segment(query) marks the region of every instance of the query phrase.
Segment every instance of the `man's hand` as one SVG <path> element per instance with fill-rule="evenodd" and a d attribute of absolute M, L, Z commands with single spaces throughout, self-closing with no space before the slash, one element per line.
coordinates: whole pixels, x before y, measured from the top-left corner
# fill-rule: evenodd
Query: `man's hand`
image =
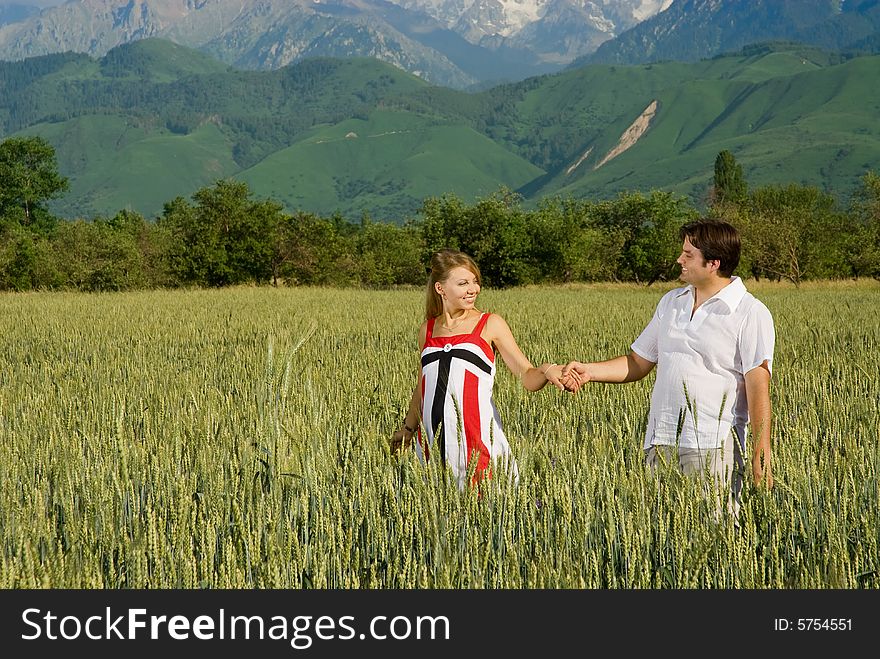
<path fill-rule="evenodd" d="M 564 378 L 562 373 L 563 367 L 556 364 L 542 364 L 540 369 L 549 383 L 555 386 L 562 391 L 576 392 L 580 388 L 580 383 L 575 376 L 569 376 Z"/>
<path fill-rule="evenodd" d="M 752 462 L 753 479 L 757 488 L 764 488 L 769 491 L 773 488 L 774 482 L 770 460 L 765 458 L 764 453 L 754 455 Z"/>
<path fill-rule="evenodd" d="M 771 434 L 772 414 L 772 408 L 770 396 L 770 374 L 769 365 L 766 361 L 761 365 L 753 368 L 745 374 L 745 382 L 751 432 L 753 444 L 752 469 L 754 482 L 757 487 L 763 487 L 769 491 L 774 483 L 771 466 L 772 462 Z"/>
<path fill-rule="evenodd" d="M 573 392 L 576 392 L 591 379 L 586 364 L 575 361 L 571 361 L 562 368 L 561 380 L 566 389 Z"/>

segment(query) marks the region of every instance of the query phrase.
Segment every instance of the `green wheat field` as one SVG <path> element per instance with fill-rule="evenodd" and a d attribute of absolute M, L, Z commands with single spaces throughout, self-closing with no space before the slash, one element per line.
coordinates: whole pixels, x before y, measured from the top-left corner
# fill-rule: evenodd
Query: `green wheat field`
<path fill-rule="evenodd" d="M 718 519 L 699 482 L 672 474 L 654 480 L 643 465 L 641 445 L 653 377 L 630 385 L 590 385 L 574 396 L 548 388 L 531 395 L 500 365 L 494 397 L 521 471 L 518 487 L 498 477 L 481 490 L 461 493 L 437 462 L 422 467 L 411 453 L 393 457 L 386 442 L 400 423 L 418 372 L 417 331 L 424 303 L 422 290 L 377 291 L 263 288 L 111 294 L 49 293 L 0 295 L 0 588 L 880 588 L 880 320 L 880 283 L 864 281 L 801 285 L 748 283 L 774 314 L 778 335 L 773 378 L 775 487 L 769 494 L 746 485 L 739 525 Z M 504 316 L 531 362 L 608 358 L 627 351 L 667 287 L 597 285 L 483 291 L 478 306 Z"/>

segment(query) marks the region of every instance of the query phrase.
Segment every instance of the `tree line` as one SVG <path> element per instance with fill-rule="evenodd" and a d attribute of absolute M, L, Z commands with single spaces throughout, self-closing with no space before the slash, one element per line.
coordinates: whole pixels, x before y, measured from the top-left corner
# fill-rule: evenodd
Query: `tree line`
<path fill-rule="evenodd" d="M 151 220 L 126 209 L 111 217 L 69 220 L 52 216 L 46 204 L 67 189 L 67 180 L 58 173 L 53 148 L 40 137 L 10 138 L 0 143 L 0 290 L 62 290 L 107 291 L 195 286 L 217 287 L 241 284 L 384 287 L 423 284 L 429 254 L 442 247 L 460 248 L 477 258 L 487 285 L 501 287 L 541 283 L 621 281 L 646 283 L 673 279 L 680 246 L 678 227 L 701 214 L 684 199 L 662 191 L 624 193 L 612 200 L 547 198 L 535 208 L 525 208 L 519 195 L 504 188 L 471 204 L 451 194 L 424 199 L 417 216 L 401 225 L 376 221 L 365 215 L 357 222 L 305 212 L 288 213 L 276 201 L 255 199 L 245 182 L 226 180 L 166 203 L 160 216 Z M 867 173 L 856 196 L 845 207 L 817 188 L 802 185 L 766 186 L 749 191 L 733 155 L 725 151 L 718 154 L 708 215 L 729 221 L 742 231 L 743 255 L 738 275 L 795 282 L 820 278 L 880 277 L 880 175 Z"/>

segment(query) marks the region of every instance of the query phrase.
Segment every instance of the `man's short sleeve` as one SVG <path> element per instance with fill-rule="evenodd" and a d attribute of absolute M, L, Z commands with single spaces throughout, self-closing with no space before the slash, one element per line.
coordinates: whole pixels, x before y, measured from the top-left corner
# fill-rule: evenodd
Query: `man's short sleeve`
<path fill-rule="evenodd" d="M 740 333 L 738 350 L 740 361 L 740 370 L 744 374 L 767 361 L 768 369 L 772 372 L 773 357 L 775 346 L 775 332 L 773 320 L 770 312 L 764 304 L 759 301 L 755 300 L 755 304 L 749 311 L 743 323 Z"/>
<path fill-rule="evenodd" d="M 672 291 L 662 297 L 658 304 L 651 320 L 636 340 L 632 343 L 631 348 L 638 355 L 651 362 L 657 364 L 659 355 L 658 344 L 661 320 L 667 307 L 672 295 L 679 291 Z"/>

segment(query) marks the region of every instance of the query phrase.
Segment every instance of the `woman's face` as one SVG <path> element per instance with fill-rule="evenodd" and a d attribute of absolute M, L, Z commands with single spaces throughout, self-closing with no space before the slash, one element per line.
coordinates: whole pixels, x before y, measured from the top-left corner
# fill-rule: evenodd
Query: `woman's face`
<path fill-rule="evenodd" d="M 477 276 L 466 267 L 456 267 L 450 271 L 449 275 L 445 281 L 435 284 L 436 289 L 443 299 L 444 309 L 448 311 L 467 310 L 474 308 L 476 298 L 481 289 Z"/>

